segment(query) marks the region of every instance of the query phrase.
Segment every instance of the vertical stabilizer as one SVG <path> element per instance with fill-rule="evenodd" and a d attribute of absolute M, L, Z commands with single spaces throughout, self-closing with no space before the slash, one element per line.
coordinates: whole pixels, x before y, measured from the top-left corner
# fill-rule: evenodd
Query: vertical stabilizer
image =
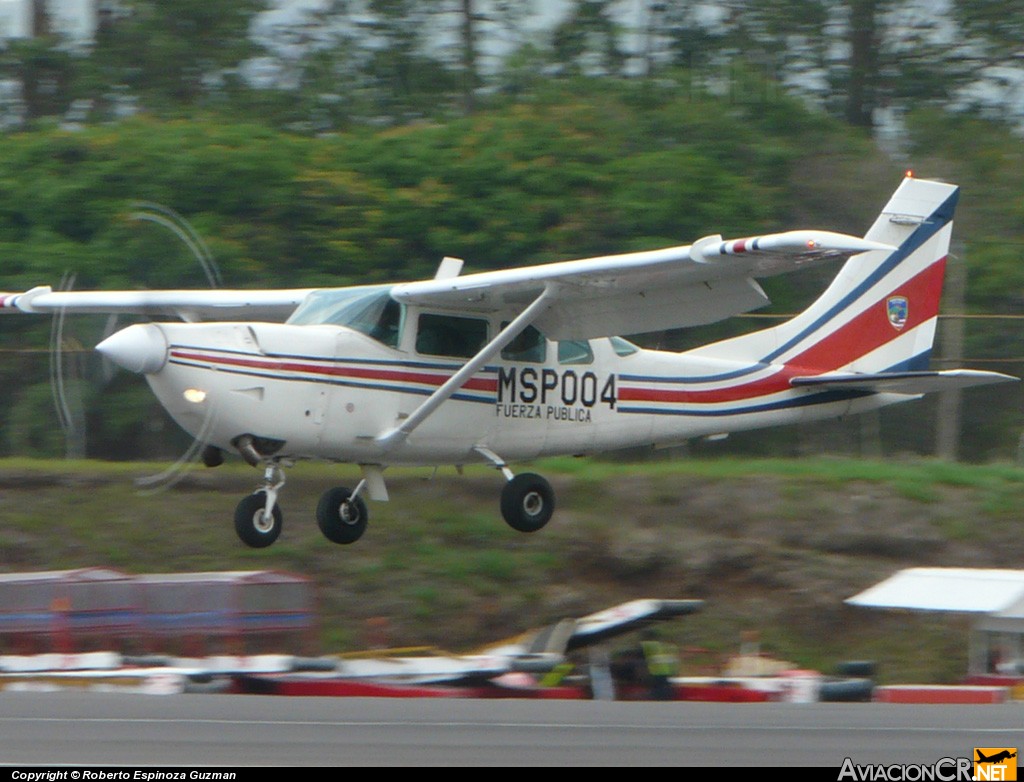
<path fill-rule="evenodd" d="M 926 369 L 935 333 L 958 187 L 944 183 L 908 178 L 902 182 L 864 238 L 895 246 L 896 251 L 871 251 L 854 256 L 846 262 L 825 292 L 803 312 L 779 326 L 710 345 L 693 352 L 699 355 L 769 364 L 783 363 L 811 373 L 833 371 L 877 372 Z"/>

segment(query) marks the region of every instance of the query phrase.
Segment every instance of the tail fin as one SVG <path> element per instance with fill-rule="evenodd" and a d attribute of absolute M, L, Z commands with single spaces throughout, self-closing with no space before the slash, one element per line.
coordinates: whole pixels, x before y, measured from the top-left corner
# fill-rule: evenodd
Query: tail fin
<path fill-rule="evenodd" d="M 871 251 L 849 258 L 825 292 L 801 314 L 778 326 L 714 344 L 693 352 L 705 356 L 762 363 L 783 363 L 815 373 L 843 370 L 870 373 L 927 369 L 934 338 L 958 187 L 938 182 L 908 178 L 903 181 L 864 238 L 898 247 L 895 251 Z"/>

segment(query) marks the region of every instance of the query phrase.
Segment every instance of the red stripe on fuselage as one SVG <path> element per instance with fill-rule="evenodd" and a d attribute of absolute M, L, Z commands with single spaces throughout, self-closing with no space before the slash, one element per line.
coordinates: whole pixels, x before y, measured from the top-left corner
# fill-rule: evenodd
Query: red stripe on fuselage
<path fill-rule="evenodd" d="M 790 372 L 787 367 L 782 367 L 779 371 L 769 377 L 725 388 L 704 390 L 694 390 L 659 388 L 649 388 L 625 386 L 620 387 L 618 394 L 618 401 L 680 402 L 714 403 L 721 402 L 728 402 L 754 398 L 784 390 L 789 388 L 789 379 L 795 375 L 804 373 Z"/>
<path fill-rule="evenodd" d="M 623 401 L 719 403 L 750 399 L 787 390 L 791 377 L 817 374 L 833 371 L 878 348 L 937 315 L 944 275 L 946 258 L 942 258 L 865 310 L 834 332 L 825 336 L 801 353 L 789 360 L 775 373 L 769 377 L 720 389 L 692 390 L 622 386 L 617 396 Z M 886 301 L 893 296 L 905 296 L 909 302 L 907 322 L 898 330 L 889 322 Z"/>
<path fill-rule="evenodd" d="M 268 360 L 217 355 L 213 356 L 205 354 L 176 350 L 171 350 L 172 358 L 206 362 L 211 364 L 243 367 L 263 370 L 322 375 L 384 381 L 407 382 L 435 386 L 441 386 L 451 375 L 444 376 L 417 372 L 368 368 L 325 366 L 301 362 L 280 360 Z M 497 392 L 497 379 L 471 378 L 460 387 L 470 390 Z"/>

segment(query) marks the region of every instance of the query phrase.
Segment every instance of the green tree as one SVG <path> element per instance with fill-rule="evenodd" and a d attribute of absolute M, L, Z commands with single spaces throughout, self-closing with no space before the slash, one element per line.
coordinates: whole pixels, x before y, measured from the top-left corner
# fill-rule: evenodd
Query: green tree
<path fill-rule="evenodd" d="M 237 80 L 237 65 L 258 51 L 248 34 L 253 15 L 266 6 L 266 0 L 177 0 L 173 4 L 156 0 L 125 0 L 118 12 L 109 15 L 97 31 L 92 57 L 96 83 L 106 89 L 123 86 L 140 96 L 146 108 L 167 111 L 187 110 L 222 97 L 229 83 Z"/>
<path fill-rule="evenodd" d="M 57 36 L 42 36 L 34 38 L 10 41 L 0 56 L 0 73 L 20 84 L 24 118 L 30 122 L 44 117 L 64 115 L 74 98 L 72 87 L 77 58 L 63 47 L 63 43 Z"/>
<path fill-rule="evenodd" d="M 410 0 L 369 0 L 373 15 L 363 26 L 373 38 L 364 72 L 376 97 L 378 114 L 388 118 L 403 120 L 432 116 L 446 108 L 451 95 L 458 95 L 458 76 L 447 68 L 428 48 L 425 32 L 431 30 L 435 9 L 432 5 Z"/>
<path fill-rule="evenodd" d="M 614 4 L 613 0 L 574 0 L 569 15 L 553 30 L 552 45 L 554 61 L 569 73 L 579 73 L 611 75 L 621 74 L 625 56 L 620 47 L 617 28 L 612 16 Z"/>
<path fill-rule="evenodd" d="M 879 0 L 849 0 L 849 29 L 848 38 L 850 49 L 846 95 L 845 117 L 850 124 L 857 126 L 871 127 L 873 123 L 873 112 L 877 105 L 877 88 L 880 40 L 879 31 Z"/>
<path fill-rule="evenodd" d="M 1024 2 L 1020 0 L 953 0 L 953 16 L 969 35 L 981 37 L 987 44 L 984 54 L 990 64 L 999 61 L 1011 61 L 1019 58 L 1021 42 L 1024 41 Z"/>

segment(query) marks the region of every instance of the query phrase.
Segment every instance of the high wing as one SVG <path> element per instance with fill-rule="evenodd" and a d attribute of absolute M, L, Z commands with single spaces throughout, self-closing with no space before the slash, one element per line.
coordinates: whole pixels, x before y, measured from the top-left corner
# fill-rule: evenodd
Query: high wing
<path fill-rule="evenodd" d="M 535 318 L 534 325 L 553 339 L 580 339 L 707 324 L 766 305 L 769 299 L 755 280 L 831 260 L 844 260 L 857 253 L 894 250 L 888 245 L 834 232 L 803 230 L 726 241 L 720 236 L 708 236 L 691 245 L 459 276 L 443 274 L 432 280 L 396 285 L 391 295 L 403 303 L 465 311 L 516 313 L 546 292 L 552 306 Z"/>
<path fill-rule="evenodd" d="M 284 321 L 313 289 L 239 290 L 83 291 L 54 291 L 48 286 L 40 286 L 23 293 L 0 293 L 0 313 L 20 312 L 38 314 L 65 313 L 118 313 L 144 315 L 152 317 L 173 317 L 188 321 L 209 319 L 216 320 L 244 319 L 249 320 Z"/>
<path fill-rule="evenodd" d="M 769 299 L 755 280 L 867 251 L 892 251 L 889 245 L 826 231 L 794 231 L 725 241 L 721 236 L 708 236 L 691 245 L 458 276 L 459 263 L 448 263 L 435 279 L 396 285 L 391 294 L 401 302 L 461 311 L 517 313 L 545 293 L 549 306 L 536 317 L 535 325 L 554 339 L 580 339 L 705 324 L 766 305 Z M 0 313 L 117 313 L 196 320 L 285 320 L 313 289 L 245 290 L 57 291 L 42 285 L 23 293 L 0 293 Z"/>

